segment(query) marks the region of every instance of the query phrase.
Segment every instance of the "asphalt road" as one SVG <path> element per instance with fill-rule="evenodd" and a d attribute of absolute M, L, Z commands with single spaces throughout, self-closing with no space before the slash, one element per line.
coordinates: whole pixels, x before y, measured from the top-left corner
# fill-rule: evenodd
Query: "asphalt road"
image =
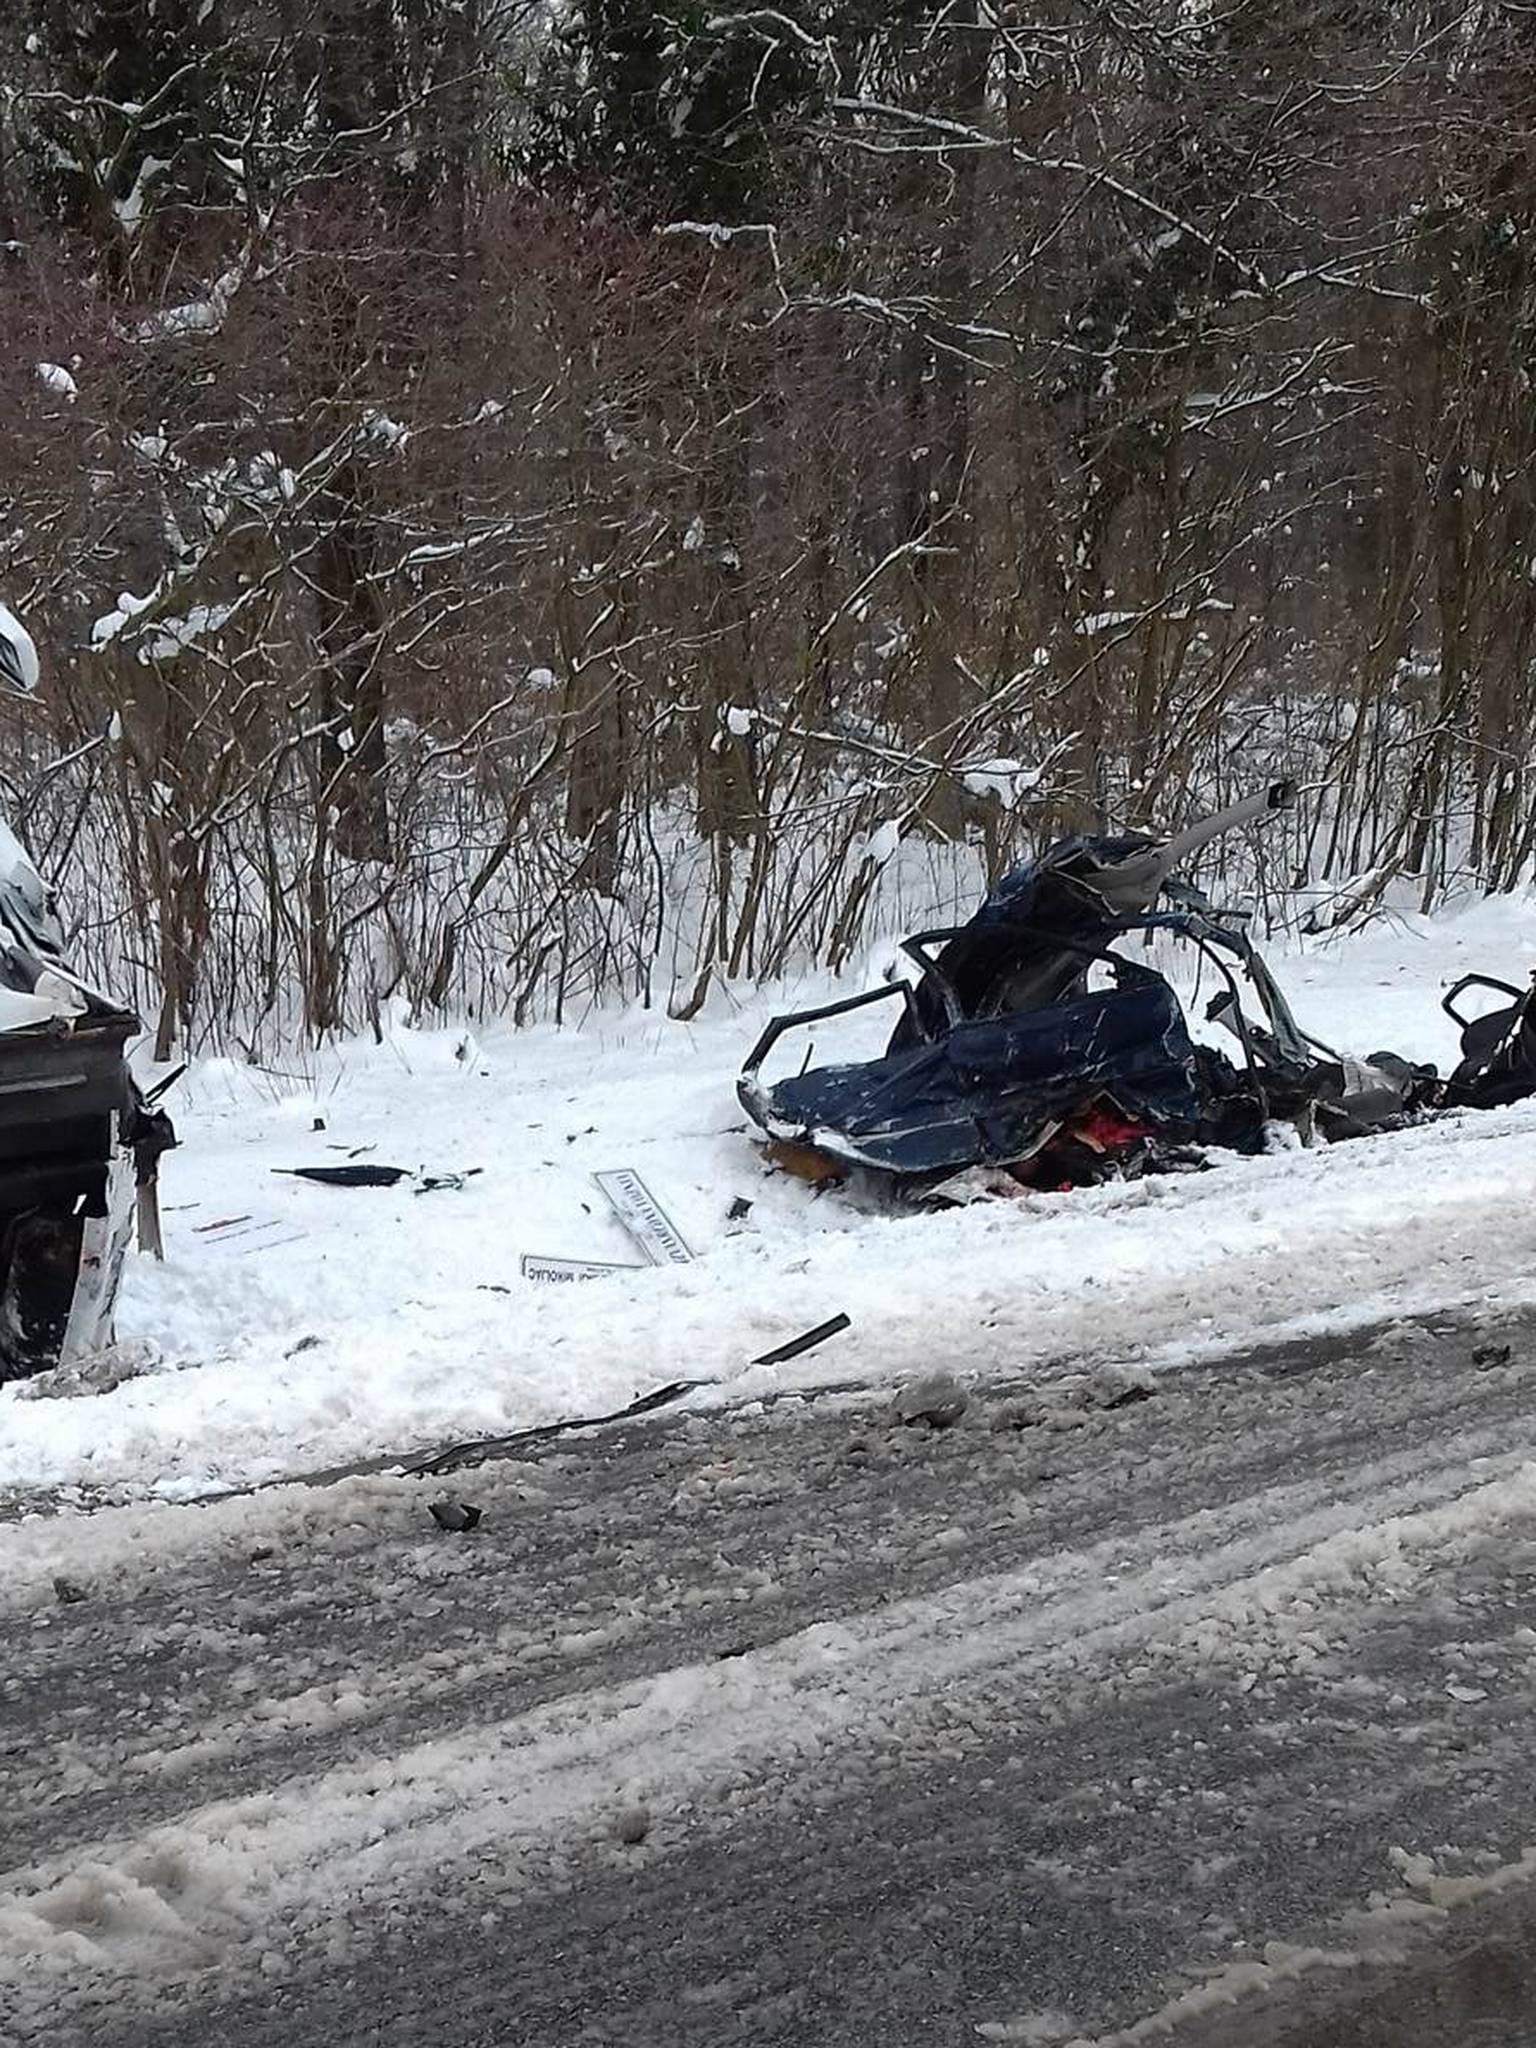
<path fill-rule="evenodd" d="M 974 1396 L 955 1428 L 898 1427 L 867 1400 L 660 1420 L 428 1483 L 375 1476 L 200 1508 L 111 1510 L 0 1530 L 0 2040 L 8 2048 L 429 2042 L 619 2048 L 1072 2042 L 1366 2048 L 1529 2042 L 1536 2018 L 1536 1774 L 1529 1769 L 1536 1676 L 1536 1326 L 1384 1330 L 1165 1377 L 1149 1398 L 1115 1372 Z M 439 1530 L 427 1504 L 448 1494 L 483 1511 L 474 1531 Z"/>

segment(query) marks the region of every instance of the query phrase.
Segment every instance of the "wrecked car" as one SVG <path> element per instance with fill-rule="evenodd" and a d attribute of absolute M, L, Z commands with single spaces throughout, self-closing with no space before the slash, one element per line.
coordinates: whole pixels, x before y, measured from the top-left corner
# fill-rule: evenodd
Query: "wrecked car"
<path fill-rule="evenodd" d="M 901 946 L 917 973 L 847 999 L 772 1019 L 747 1059 L 737 1093 L 777 1162 L 815 1182 L 862 1170 L 921 1198 L 961 1200 L 1006 1187 L 1058 1188 L 1202 1165 L 1207 1146 L 1257 1153 L 1286 1122 L 1308 1143 L 1383 1130 L 1441 1107 L 1493 1106 L 1536 1091 L 1536 1024 L 1531 993 L 1481 976 L 1464 977 L 1444 1000 L 1463 1033 L 1463 1061 L 1449 1078 L 1385 1051 L 1362 1059 L 1338 1052 L 1303 1031 L 1250 939 L 1242 914 L 1217 909 L 1178 869 L 1217 835 L 1260 820 L 1295 801 L 1292 785 L 1281 783 L 1170 838 L 1139 834 L 1067 837 L 1001 877 L 966 925 L 918 932 Z M 762 1067 L 785 1035 L 888 1001 L 902 1011 L 880 1058 L 812 1067 L 766 1082 Z M 1219 988 L 1204 1014 L 1235 1042 L 1233 1053 L 1196 1041 L 1172 982 L 1123 947 L 1162 934 L 1188 944 L 1213 971 Z M 1494 1012 L 1467 1017 L 1455 1006 L 1476 986 L 1504 998 Z"/>
<path fill-rule="evenodd" d="M 65 936 L 51 890 L 12 832 L 0 823 L 0 1384 L 79 1361 L 111 1341 L 113 1304 L 135 1217 L 143 1244 L 158 1249 L 157 1164 L 176 1136 L 166 1115 L 137 1086 L 128 1067 L 126 1046 L 143 1028 L 132 1011 L 84 983 L 67 962 Z M 0 607 L 0 683 L 29 693 L 37 681 L 36 652 L 13 616 Z"/>

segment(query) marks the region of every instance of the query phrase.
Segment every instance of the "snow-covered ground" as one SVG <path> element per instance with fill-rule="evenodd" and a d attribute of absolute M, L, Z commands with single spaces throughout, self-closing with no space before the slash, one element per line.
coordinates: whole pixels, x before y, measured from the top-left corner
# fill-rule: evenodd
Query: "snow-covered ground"
<path fill-rule="evenodd" d="M 668 1380 L 710 1377 L 734 1399 L 816 1381 L 895 1378 L 931 1366 L 1012 1377 L 1081 1356 L 1172 1363 L 1208 1349 L 1478 1300 L 1508 1304 L 1536 1298 L 1536 1106 L 1444 1120 L 1377 1141 L 1226 1163 L 1208 1173 L 939 1214 L 889 1214 L 844 1193 L 820 1196 L 763 1166 L 733 1092 L 736 1070 L 767 1014 L 822 998 L 825 985 L 801 984 L 717 1005 L 692 1025 L 638 1012 L 590 1020 L 580 1031 L 415 1032 L 294 1058 L 284 1073 L 209 1060 L 180 1083 L 171 1101 L 183 1143 L 163 1169 L 167 1260 L 132 1260 L 119 1313 L 120 1355 L 97 1384 L 0 1389 L 0 1486 L 182 1496 L 615 1407 Z M 1270 954 L 1303 1025 L 1342 1048 L 1454 1061 L 1455 1035 L 1437 1007 L 1441 989 L 1469 969 L 1520 982 L 1536 956 L 1536 900 L 1519 896 Z M 637 1257 L 591 1180 L 594 1170 L 636 1167 L 697 1254 L 694 1263 L 551 1288 L 519 1276 L 524 1251 L 623 1263 Z M 464 1179 L 458 1187 L 333 1190 L 275 1171 L 356 1159 Z M 752 1367 L 751 1359 L 841 1310 L 852 1328 L 785 1367 Z M 827 1027 L 819 1059 L 874 1050 L 890 1025 L 884 1010 Z"/>

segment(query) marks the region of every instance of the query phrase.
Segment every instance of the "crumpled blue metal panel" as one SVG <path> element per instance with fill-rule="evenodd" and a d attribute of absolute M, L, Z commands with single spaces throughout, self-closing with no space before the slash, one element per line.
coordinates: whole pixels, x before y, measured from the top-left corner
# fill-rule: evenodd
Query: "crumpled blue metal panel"
<path fill-rule="evenodd" d="M 887 1051 L 909 1050 L 920 1039 L 936 1040 L 949 1025 L 943 981 L 966 1014 L 977 1014 L 989 981 L 1004 964 L 1019 972 L 1033 967 L 1040 977 L 1031 1001 L 1007 1006 L 1022 1009 L 1064 1000 L 1080 969 L 1072 948 L 1100 941 L 1118 922 L 1108 904 L 1091 888 L 1091 876 L 1098 868 L 1144 851 L 1149 843 L 1140 837 L 1089 837 L 1080 835 L 1054 842 L 1040 857 L 1017 866 L 1000 877 L 966 925 L 950 934 L 935 963 L 939 973 L 925 973 L 914 992 L 913 1015 L 897 1024 Z"/>
<path fill-rule="evenodd" d="M 958 1025 L 938 1043 L 919 1045 L 866 1063 L 818 1068 L 780 1081 L 766 1092 L 766 1127 L 776 1136 L 807 1144 L 842 1161 L 900 1173 L 919 1173 L 1020 1159 L 1033 1149 L 1046 1126 L 1106 1095 L 1127 1115 L 1165 1128 L 1197 1125 L 1203 1110 L 1194 1049 L 1176 998 L 1166 983 L 1150 978 L 1135 985 L 1092 992 L 1049 1007 Z"/>
<path fill-rule="evenodd" d="M 1004 873 L 991 887 L 970 921 L 974 926 L 1028 925 L 1037 915 L 1042 884 L 1052 882 L 1081 856 L 1094 863 L 1107 863 L 1147 847 L 1147 838 L 1135 835 L 1103 836 L 1078 835 L 1053 842 L 1040 857 L 1022 863 Z M 1094 929 L 1101 920 L 1085 907 L 1063 920 L 1066 925 L 1082 931 Z M 1061 905 L 1059 901 L 1055 907 L 1060 921 Z"/>

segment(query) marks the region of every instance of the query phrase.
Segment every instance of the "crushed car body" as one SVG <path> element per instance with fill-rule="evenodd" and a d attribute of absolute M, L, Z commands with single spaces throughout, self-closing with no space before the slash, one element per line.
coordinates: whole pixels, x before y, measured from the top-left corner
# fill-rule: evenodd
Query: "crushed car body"
<path fill-rule="evenodd" d="M 902 947 L 918 972 L 851 998 L 773 1019 L 749 1055 L 737 1086 L 741 1101 L 780 1162 L 814 1180 L 862 1169 L 918 1194 L 975 1193 L 978 1171 L 1027 1187 L 1056 1188 L 1202 1164 L 1206 1146 L 1259 1152 L 1277 1123 L 1293 1124 L 1304 1143 L 1360 1135 L 1449 1106 L 1486 1106 L 1536 1091 L 1536 1023 L 1530 990 L 1468 976 L 1445 999 L 1463 1034 L 1463 1062 L 1449 1079 L 1386 1051 L 1356 1059 L 1305 1034 L 1249 938 L 1242 915 L 1219 910 L 1178 872 L 1182 862 L 1219 834 L 1260 820 L 1295 800 L 1284 782 L 1171 838 L 1134 834 L 1063 839 L 1001 878 L 966 925 L 916 933 Z M 763 1064 L 786 1035 L 885 1001 L 902 1010 L 882 1056 L 852 1064 L 813 1066 L 765 1083 Z M 1204 1014 L 1235 1041 L 1234 1055 L 1195 1040 L 1172 982 L 1121 947 L 1161 933 L 1191 945 L 1214 971 L 1219 990 Z M 1454 1005 L 1476 984 L 1505 998 L 1496 1012 L 1468 1019 Z"/>
<path fill-rule="evenodd" d="M 0 823 L 0 1384 L 78 1361 L 110 1342 L 115 1295 L 135 1217 L 143 1240 L 154 1243 L 157 1160 L 176 1141 L 169 1118 L 136 1086 L 127 1061 L 127 1045 L 143 1028 L 134 1012 L 84 982 L 67 963 L 65 937 L 52 892 L 11 830 Z M 0 677 L 12 687 L 30 689 L 36 681 L 36 655 L 12 616 L 0 607 Z"/>

